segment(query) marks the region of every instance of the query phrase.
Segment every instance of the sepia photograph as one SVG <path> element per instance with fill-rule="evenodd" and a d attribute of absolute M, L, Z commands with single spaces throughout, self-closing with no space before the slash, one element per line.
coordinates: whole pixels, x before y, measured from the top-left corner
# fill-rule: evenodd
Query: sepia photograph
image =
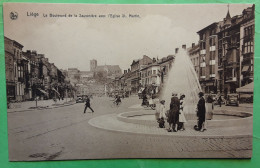
<path fill-rule="evenodd" d="M 137 4 L 89 4 L 3 3 L 5 69 L 7 108 L 9 161 L 81 160 L 90 159 L 153 158 L 252 158 L 254 78 L 255 4 Z"/>

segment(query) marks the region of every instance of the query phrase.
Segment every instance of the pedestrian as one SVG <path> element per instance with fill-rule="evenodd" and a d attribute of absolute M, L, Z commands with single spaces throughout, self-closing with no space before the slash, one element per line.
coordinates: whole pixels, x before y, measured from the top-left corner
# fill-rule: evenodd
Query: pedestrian
<path fill-rule="evenodd" d="M 168 132 L 177 132 L 177 125 L 179 120 L 180 106 L 180 101 L 177 96 L 177 93 L 172 93 L 172 96 L 170 106 L 169 115 L 168 120 L 170 128 L 169 128 Z"/>
<path fill-rule="evenodd" d="M 185 104 L 184 100 L 185 96 L 183 93 L 180 97 L 180 112 L 179 117 L 178 130 L 183 131 L 185 130 L 184 123 L 187 122 L 187 121 L 184 114 L 184 110 Z"/>
<path fill-rule="evenodd" d="M 145 93 L 143 96 L 142 106 L 143 105 L 147 105 L 147 99 L 148 99 Z"/>
<path fill-rule="evenodd" d="M 91 108 L 90 104 L 90 100 L 88 96 L 86 96 L 86 100 L 84 112 L 85 113 L 88 107 L 92 112 L 93 114 L 94 110 Z"/>
<path fill-rule="evenodd" d="M 165 104 L 165 100 L 163 100 L 161 101 L 160 102 L 159 117 L 160 118 L 156 121 L 159 123 L 159 127 L 161 128 L 165 128 L 165 124 L 166 114 Z"/>
<path fill-rule="evenodd" d="M 206 110 L 205 103 L 204 94 L 203 92 L 199 92 L 199 100 L 197 106 L 197 110 L 198 124 L 194 126 L 194 128 L 196 131 L 200 131 L 202 132 L 206 130 L 204 127 L 205 119 Z"/>
<path fill-rule="evenodd" d="M 117 95 L 114 101 L 117 106 L 121 103 L 121 99 L 120 96 Z"/>
<path fill-rule="evenodd" d="M 213 114 L 214 104 L 214 100 L 212 96 L 211 92 L 210 92 L 206 99 L 206 120 L 212 120 L 213 118 Z"/>
<path fill-rule="evenodd" d="M 220 94 L 218 98 L 218 103 L 221 108 L 222 99 Z"/>

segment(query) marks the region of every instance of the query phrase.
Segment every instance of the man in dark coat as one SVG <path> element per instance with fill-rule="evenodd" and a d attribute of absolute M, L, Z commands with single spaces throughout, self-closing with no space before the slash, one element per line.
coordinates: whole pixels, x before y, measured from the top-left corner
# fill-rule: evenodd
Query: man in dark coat
<path fill-rule="evenodd" d="M 198 121 L 198 125 L 194 126 L 194 129 L 198 131 L 204 131 L 203 125 L 205 121 L 206 109 L 205 104 L 204 93 L 202 92 L 199 93 L 199 98 L 200 98 L 197 105 L 197 113 Z"/>
<path fill-rule="evenodd" d="M 220 94 L 218 98 L 218 103 L 221 108 L 222 99 Z"/>
<path fill-rule="evenodd" d="M 84 112 L 85 113 L 88 107 L 92 112 L 93 114 L 94 110 L 91 108 L 90 104 L 90 100 L 88 96 L 86 96 L 86 100 Z"/>
<path fill-rule="evenodd" d="M 169 131 L 170 132 L 175 131 L 173 132 L 177 132 L 177 125 L 179 120 L 180 106 L 180 101 L 177 96 L 177 94 L 173 93 L 172 96 L 170 106 L 168 121 L 170 126 Z"/>

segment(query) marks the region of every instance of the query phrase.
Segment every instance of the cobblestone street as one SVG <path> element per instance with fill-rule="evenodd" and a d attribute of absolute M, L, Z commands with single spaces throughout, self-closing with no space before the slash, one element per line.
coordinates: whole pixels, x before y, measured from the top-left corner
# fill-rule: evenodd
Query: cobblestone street
<path fill-rule="evenodd" d="M 84 107 L 83 103 L 72 104 L 55 108 L 30 111 L 12 112 L 8 112 L 9 150 L 10 160 L 53 160 L 76 159 L 126 158 L 187 158 L 191 157 L 198 158 L 250 157 L 252 148 L 252 138 L 247 126 L 224 128 L 210 128 L 205 132 L 196 132 L 192 129 L 187 127 L 185 131 L 170 134 L 165 130 L 156 127 L 126 123 L 114 120 L 116 115 L 123 112 L 133 111 L 133 108 L 127 108 L 135 105 L 140 104 L 141 100 L 134 96 L 122 100 L 122 104 L 118 107 L 112 107 L 112 99 L 105 97 L 95 97 L 91 100 L 91 104 L 95 112 L 93 113 L 88 109 L 87 113 L 83 114 Z M 252 108 L 247 106 L 238 109 L 252 112 Z M 220 108 L 231 110 L 237 107 L 227 107 L 224 106 Z M 102 125 L 107 127 L 103 129 Z M 100 127 L 96 127 L 98 123 Z M 106 124 L 110 124 L 109 128 Z M 228 133 L 233 132 L 233 134 Z"/>

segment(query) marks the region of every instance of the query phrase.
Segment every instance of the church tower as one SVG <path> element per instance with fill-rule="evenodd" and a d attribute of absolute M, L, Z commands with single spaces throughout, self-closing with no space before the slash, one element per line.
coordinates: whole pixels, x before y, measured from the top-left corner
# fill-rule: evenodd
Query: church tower
<path fill-rule="evenodd" d="M 97 66 L 97 60 L 93 59 L 94 60 L 90 60 L 90 70 L 91 72 L 95 71 L 95 70 Z"/>

